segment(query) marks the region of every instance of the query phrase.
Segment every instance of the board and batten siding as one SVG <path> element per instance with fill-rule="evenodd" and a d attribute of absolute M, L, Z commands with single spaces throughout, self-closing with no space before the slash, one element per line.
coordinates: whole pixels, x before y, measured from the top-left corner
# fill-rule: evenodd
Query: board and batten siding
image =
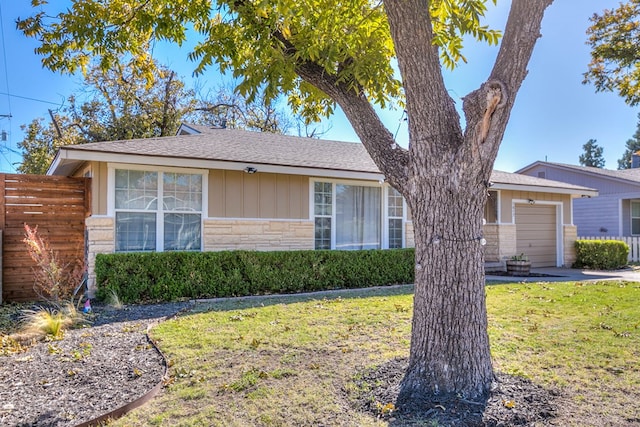
<path fill-rule="evenodd" d="M 91 201 L 91 209 L 92 215 L 107 215 L 107 186 L 108 174 L 107 163 L 94 161 L 92 162 L 87 162 L 71 176 L 80 178 L 85 177 L 91 177 L 91 194 L 93 195 Z"/>
<path fill-rule="evenodd" d="M 304 176 L 264 173 L 247 174 L 241 171 L 209 170 L 209 217 L 216 218 L 244 218 L 267 219 L 309 219 L 309 177 Z"/>
<path fill-rule="evenodd" d="M 563 213 L 562 220 L 562 224 L 567 225 L 571 224 L 572 202 L 571 195 L 550 193 L 543 193 L 524 191 L 520 191 L 502 190 L 500 197 L 501 208 L 500 217 L 500 223 L 512 223 L 514 213 L 512 209 L 512 204 L 513 200 L 528 200 L 561 203 Z"/>
<path fill-rule="evenodd" d="M 242 171 L 209 170 L 208 179 L 208 216 L 215 218 L 279 219 L 309 220 L 309 177 L 305 176 L 265 173 L 248 174 Z M 92 192 L 96 195 L 92 200 L 92 210 L 95 215 L 106 215 L 108 211 L 107 206 L 107 185 L 108 175 L 107 164 L 103 162 L 90 162 L 76 174 L 81 177 L 88 173 L 92 178 Z"/>

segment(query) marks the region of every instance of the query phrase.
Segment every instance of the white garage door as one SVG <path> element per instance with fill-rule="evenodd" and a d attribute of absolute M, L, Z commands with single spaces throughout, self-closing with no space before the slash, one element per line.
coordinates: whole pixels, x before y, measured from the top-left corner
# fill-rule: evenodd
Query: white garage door
<path fill-rule="evenodd" d="M 532 263 L 532 267 L 555 267 L 557 264 L 557 236 L 556 205 L 542 205 L 516 204 L 515 208 L 516 214 L 516 231 L 517 253 L 524 253 L 529 256 Z"/>

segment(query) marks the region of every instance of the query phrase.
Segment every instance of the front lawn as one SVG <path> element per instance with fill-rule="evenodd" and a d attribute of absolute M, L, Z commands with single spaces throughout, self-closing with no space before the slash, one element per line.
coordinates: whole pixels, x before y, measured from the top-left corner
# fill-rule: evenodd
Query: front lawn
<path fill-rule="evenodd" d="M 198 305 L 195 313 L 162 323 L 151 332 L 171 362 L 169 387 L 151 402 L 112 424 L 116 426 L 147 425 L 185 426 L 294 426 L 311 425 L 340 426 L 384 426 L 397 424 L 354 410 L 350 402 L 354 376 L 363 368 L 380 365 L 394 358 L 406 357 L 409 345 L 412 304 L 412 287 L 405 286 L 383 289 L 338 292 L 327 298 L 294 296 L 241 299 Z M 496 371 L 524 376 L 545 387 L 559 390 L 556 425 L 632 425 L 640 422 L 640 366 L 640 284 L 615 282 L 584 283 L 493 284 L 487 287 L 490 335 Z M 389 402 L 379 402 L 382 409 Z"/>

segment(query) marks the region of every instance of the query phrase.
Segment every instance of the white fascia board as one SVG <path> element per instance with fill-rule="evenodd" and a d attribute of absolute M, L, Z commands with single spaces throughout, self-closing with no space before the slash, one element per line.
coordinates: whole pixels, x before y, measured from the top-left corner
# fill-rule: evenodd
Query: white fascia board
<path fill-rule="evenodd" d="M 61 158 L 62 154 L 62 150 L 60 148 L 56 153 L 54 158 L 46 173 L 46 175 L 54 175 L 56 170 L 59 168 L 62 160 Z"/>
<path fill-rule="evenodd" d="M 176 135 L 180 135 L 182 131 L 183 132 L 187 134 L 192 135 L 200 134 L 202 132 L 200 132 L 195 129 L 184 123 L 181 123 L 181 124 L 176 132 Z"/>
<path fill-rule="evenodd" d="M 202 159 L 191 159 L 155 156 L 98 152 L 80 150 L 64 150 L 66 155 L 60 156 L 67 160 L 95 161 L 113 163 L 160 166 L 183 167 L 193 169 L 210 169 L 242 171 L 249 166 L 256 168 L 258 173 L 273 173 L 310 176 L 336 178 L 371 180 L 377 181 L 384 180 L 384 175 L 380 173 L 340 170 L 326 169 L 300 166 L 300 167 L 275 165 L 246 162 L 212 160 Z M 60 167 L 61 162 L 57 162 L 55 167 Z M 52 163 L 52 170 L 55 170 Z"/>
<path fill-rule="evenodd" d="M 559 194 L 564 194 L 575 195 L 576 197 L 587 196 L 594 197 L 598 196 L 598 190 L 564 188 L 527 185 L 526 185 L 495 183 L 490 189 L 505 190 L 524 191 L 539 192 Z"/>

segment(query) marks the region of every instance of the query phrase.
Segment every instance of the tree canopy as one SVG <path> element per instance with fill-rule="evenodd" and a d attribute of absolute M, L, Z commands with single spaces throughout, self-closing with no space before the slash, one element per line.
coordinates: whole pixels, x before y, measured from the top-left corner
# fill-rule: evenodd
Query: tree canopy
<path fill-rule="evenodd" d="M 600 14 L 596 13 L 590 19 L 591 25 L 587 31 L 588 37 L 588 42 L 591 47 L 591 61 L 585 74 L 583 83 L 593 83 L 597 91 L 616 92 L 625 99 L 626 103 L 633 106 L 640 103 L 640 0 L 629 0 L 620 4 L 617 8 L 605 10 Z"/>
<path fill-rule="evenodd" d="M 598 145 L 596 139 L 591 139 L 587 142 L 583 146 L 584 153 L 579 156 L 579 163 L 583 166 L 603 168 L 605 164 L 605 161 L 603 155 L 603 148 Z"/>
<path fill-rule="evenodd" d="M 42 43 L 35 51 L 43 56 L 43 65 L 51 70 L 72 73 L 88 70 L 94 58 L 98 58 L 101 67 L 107 71 L 120 63 L 122 53 L 130 54 L 130 62 L 139 73 L 151 79 L 154 63 L 149 48 L 158 40 L 182 44 L 190 34 L 189 29 L 195 30 L 201 39 L 189 57 L 197 63 L 195 73 L 202 73 L 215 62 L 223 73 L 228 72 L 241 80 L 237 90 L 251 101 L 262 90 L 268 102 L 285 92 L 295 113 L 301 112 L 309 121 L 334 113 L 335 100 L 299 77 L 302 71 L 324 74 L 328 84 L 342 83 L 384 108 L 394 102 L 402 102 L 402 86 L 394 66 L 395 53 L 383 4 L 366 0 L 335 1 L 331 0 L 273 1 L 150 0 L 142 2 L 124 0 L 101 2 L 90 0 L 76 0 L 68 10 L 55 15 L 49 14 L 47 0 L 36 0 L 35 4 L 41 9 L 32 16 L 18 21 L 17 26 L 25 35 L 39 39 Z M 500 32 L 481 25 L 480 20 L 486 10 L 486 0 L 437 0 L 428 3 L 433 18 L 433 43 L 438 46 L 442 62 L 450 68 L 460 61 L 466 60 L 462 52 L 463 38 L 468 35 L 495 44 L 499 41 Z"/>
<path fill-rule="evenodd" d="M 119 65 L 110 70 L 104 70 L 99 67 L 92 67 L 85 77 L 83 89 L 85 93 L 79 96 L 85 100 L 79 103 L 77 94 L 68 97 L 68 105 L 57 113 L 50 111 L 51 121 L 46 124 L 43 118 L 34 119 L 29 125 L 22 125 L 26 137 L 17 144 L 22 153 L 23 159 L 17 170 L 22 173 L 45 174 L 58 148 L 65 145 L 102 141 L 164 136 L 175 134 L 182 119 L 194 108 L 195 102 L 193 92 L 185 89 L 183 82 L 176 77 L 175 73 L 165 67 L 159 66 L 153 69 L 153 79 L 149 82 L 130 69 Z"/>

